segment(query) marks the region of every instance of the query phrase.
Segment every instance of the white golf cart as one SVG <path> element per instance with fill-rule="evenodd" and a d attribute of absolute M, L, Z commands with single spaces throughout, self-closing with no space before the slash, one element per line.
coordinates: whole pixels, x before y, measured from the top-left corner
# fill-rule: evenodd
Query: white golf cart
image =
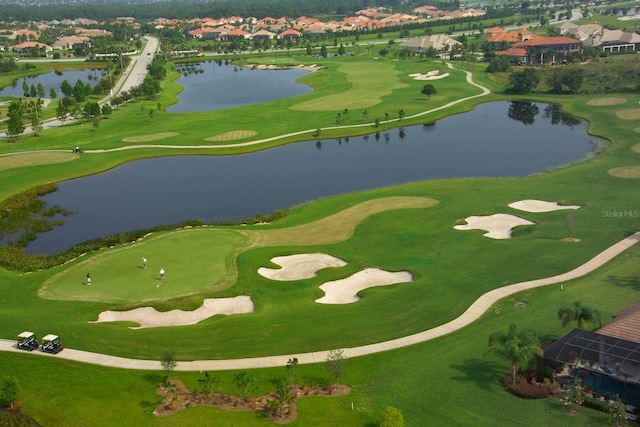
<path fill-rule="evenodd" d="M 56 354 L 61 351 L 63 347 L 59 337 L 57 335 L 49 334 L 42 338 L 41 351 Z"/>
<path fill-rule="evenodd" d="M 20 349 L 31 351 L 35 349 L 39 346 L 35 333 L 28 331 L 26 331 L 19 334 L 18 337 L 17 347 Z"/>

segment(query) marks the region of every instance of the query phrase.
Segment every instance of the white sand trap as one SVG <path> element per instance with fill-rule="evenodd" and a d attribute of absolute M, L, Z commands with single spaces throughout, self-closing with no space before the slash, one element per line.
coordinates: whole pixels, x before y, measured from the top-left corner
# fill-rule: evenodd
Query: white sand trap
<path fill-rule="evenodd" d="M 312 254 L 299 254 L 287 256 L 274 257 L 270 260 L 283 268 L 276 269 L 261 267 L 257 270 L 259 274 L 271 280 L 288 281 L 307 279 L 315 277 L 317 271 L 325 268 L 334 267 L 341 267 L 347 264 L 345 261 L 326 254 L 318 253 Z"/>
<path fill-rule="evenodd" d="M 238 296 L 230 298 L 215 298 L 205 299 L 202 306 L 192 311 L 186 311 L 177 309 L 166 312 L 160 312 L 152 307 L 143 307 L 125 311 L 105 311 L 100 313 L 97 321 L 89 323 L 95 323 L 121 321 L 129 321 L 138 323 L 141 326 L 129 328 L 133 329 L 137 329 L 157 327 L 193 325 L 212 316 L 221 314 L 226 315 L 254 312 L 254 304 L 249 296 Z"/>
<path fill-rule="evenodd" d="M 360 291 L 371 287 L 393 285 L 393 284 L 413 282 L 412 274 L 406 271 L 396 272 L 395 273 L 373 268 L 370 268 L 356 273 L 349 277 L 344 279 L 324 283 L 320 288 L 325 292 L 325 296 L 314 302 L 325 304 L 347 304 L 356 302 L 362 299 L 356 294 Z"/>
<path fill-rule="evenodd" d="M 440 74 L 440 70 L 433 70 L 424 74 L 422 73 L 415 73 L 408 75 L 416 80 L 438 80 L 449 76 L 449 73 Z"/>
<path fill-rule="evenodd" d="M 495 239 L 506 239 L 511 238 L 511 230 L 517 226 L 524 225 L 533 225 L 536 223 L 517 216 L 506 214 L 493 214 L 495 215 L 483 216 L 471 216 L 466 218 L 467 224 L 465 225 L 457 225 L 453 227 L 458 230 L 473 230 L 477 229 L 489 231 L 483 235 Z"/>
<path fill-rule="evenodd" d="M 581 206 L 573 205 L 560 205 L 556 202 L 545 201 L 541 200 L 528 199 L 510 203 L 512 204 L 507 205 L 512 208 L 528 212 L 532 212 L 536 213 L 543 212 L 548 212 L 560 210 L 571 209 L 579 209 Z"/>

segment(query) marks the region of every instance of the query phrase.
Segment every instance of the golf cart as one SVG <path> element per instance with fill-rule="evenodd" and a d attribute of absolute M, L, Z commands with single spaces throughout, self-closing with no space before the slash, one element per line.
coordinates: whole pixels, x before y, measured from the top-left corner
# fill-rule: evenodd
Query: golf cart
<path fill-rule="evenodd" d="M 41 351 L 56 354 L 63 349 L 60 339 L 57 335 L 49 334 L 42 338 Z"/>
<path fill-rule="evenodd" d="M 18 337 L 17 347 L 20 349 L 31 351 L 35 349 L 39 346 L 35 333 L 26 331 L 19 334 Z"/>

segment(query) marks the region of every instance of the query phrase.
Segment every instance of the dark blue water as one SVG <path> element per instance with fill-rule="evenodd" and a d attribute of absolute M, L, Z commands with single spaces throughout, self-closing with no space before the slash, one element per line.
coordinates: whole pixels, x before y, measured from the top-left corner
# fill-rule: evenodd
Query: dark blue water
<path fill-rule="evenodd" d="M 606 397 L 607 400 L 615 400 L 615 396 L 618 395 L 623 403 L 637 407 L 640 407 L 640 385 L 623 381 L 611 376 L 584 370 L 579 370 L 578 375 L 583 378 L 586 383 L 597 395 Z"/>
<path fill-rule="evenodd" d="M 148 159 L 125 164 L 107 172 L 60 183 L 58 191 L 45 197 L 48 204 L 58 205 L 75 212 L 64 225 L 41 235 L 26 248 L 27 253 L 52 253 L 67 249 L 80 242 L 121 232 L 195 219 L 214 220 L 238 220 L 268 213 L 317 198 L 433 178 L 523 176 L 582 159 L 591 151 L 598 140 L 586 134 L 586 125 L 546 104 L 497 102 L 480 105 L 472 112 L 446 118 L 430 126 L 414 126 L 364 137 L 295 143 L 255 153 L 233 156 L 183 156 Z"/>
<path fill-rule="evenodd" d="M 36 88 L 40 82 L 43 86 L 45 91 L 45 98 L 49 98 L 51 87 L 55 90 L 58 98 L 63 97 L 60 88 L 63 81 L 66 80 L 72 87 L 76 84 L 77 80 L 81 80 L 85 85 L 88 83 L 93 87 L 102 78 L 103 72 L 101 69 L 87 69 L 83 70 L 79 70 L 56 72 L 51 72 L 31 77 L 26 77 L 16 80 L 10 85 L 0 89 L 0 95 L 5 96 L 15 96 L 24 97 L 23 81 L 26 81 L 29 87 L 33 84 Z"/>
<path fill-rule="evenodd" d="M 312 91 L 311 87 L 294 81 L 309 73 L 298 69 L 270 70 L 262 70 L 246 68 L 214 61 L 209 61 L 200 63 L 178 64 L 175 69 L 183 73 L 183 77 L 178 79 L 177 83 L 184 86 L 184 91 L 178 94 L 178 103 L 168 107 L 166 111 L 175 112 L 189 112 L 206 111 L 226 109 L 266 102 L 303 95 Z"/>

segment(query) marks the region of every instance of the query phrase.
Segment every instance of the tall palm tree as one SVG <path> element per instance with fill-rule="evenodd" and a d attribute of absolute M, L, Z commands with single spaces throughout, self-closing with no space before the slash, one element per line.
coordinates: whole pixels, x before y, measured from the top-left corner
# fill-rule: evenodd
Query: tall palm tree
<path fill-rule="evenodd" d="M 528 46 L 530 47 L 527 47 L 527 54 L 529 58 L 529 64 L 532 65 L 537 52 L 536 48 L 532 46 Z"/>
<path fill-rule="evenodd" d="M 562 327 L 576 320 L 578 328 L 586 330 L 591 322 L 597 321 L 600 328 L 601 324 L 601 317 L 599 311 L 583 305 L 580 301 L 575 301 L 571 307 L 563 307 L 558 310 L 558 317 L 562 322 Z"/>
<path fill-rule="evenodd" d="M 539 341 L 532 329 L 528 328 L 518 330 L 516 324 L 512 323 L 506 333 L 502 331 L 497 331 L 491 334 L 488 344 L 488 352 L 510 361 L 512 365 L 512 382 L 515 386 L 515 380 L 517 373 L 519 364 L 525 364 L 534 357 L 543 355 Z"/>

